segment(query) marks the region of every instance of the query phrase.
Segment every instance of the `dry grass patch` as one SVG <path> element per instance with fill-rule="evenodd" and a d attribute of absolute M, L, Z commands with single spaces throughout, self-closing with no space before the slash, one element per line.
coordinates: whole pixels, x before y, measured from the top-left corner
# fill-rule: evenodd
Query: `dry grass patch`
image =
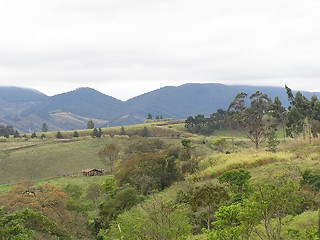
<path fill-rule="evenodd" d="M 289 161 L 295 159 L 296 155 L 292 153 L 282 152 L 277 153 L 263 152 L 243 152 L 241 153 L 225 154 L 221 154 L 213 156 L 204 161 L 200 165 L 200 170 L 197 174 L 190 176 L 191 180 L 197 180 L 209 178 L 214 178 L 220 175 L 224 172 L 234 169 L 243 168 L 250 169 L 272 163 L 279 162 Z"/>

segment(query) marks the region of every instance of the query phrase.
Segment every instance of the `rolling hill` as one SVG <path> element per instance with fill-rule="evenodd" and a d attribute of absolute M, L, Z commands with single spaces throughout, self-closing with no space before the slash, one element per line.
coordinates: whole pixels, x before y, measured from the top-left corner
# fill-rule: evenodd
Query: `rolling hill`
<path fill-rule="evenodd" d="M 154 116 L 161 115 L 166 118 L 184 119 L 191 115 L 193 116 L 199 114 L 209 115 L 214 112 L 219 108 L 226 109 L 237 93 L 244 92 L 251 94 L 259 90 L 272 98 L 278 95 L 284 106 L 288 106 L 287 96 L 284 88 L 280 87 L 272 87 L 229 85 L 211 83 L 209 84 L 185 84 L 177 87 L 169 86 L 158 89 L 135 97 L 126 101 L 122 101 L 89 88 L 80 88 L 75 90 L 50 97 L 35 90 L 13 87 L 0 87 L 0 124 L 8 124 L 12 125 L 17 129 L 23 132 L 34 131 L 40 131 L 41 127 L 44 122 L 49 126 L 49 130 L 69 130 L 86 128 L 86 124 L 89 119 L 92 119 L 97 127 L 124 125 L 139 123 L 144 122 L 149 112 Z M 301 92 L 309 98 L 314 94 L 319 97 L 320 93 Z"/>

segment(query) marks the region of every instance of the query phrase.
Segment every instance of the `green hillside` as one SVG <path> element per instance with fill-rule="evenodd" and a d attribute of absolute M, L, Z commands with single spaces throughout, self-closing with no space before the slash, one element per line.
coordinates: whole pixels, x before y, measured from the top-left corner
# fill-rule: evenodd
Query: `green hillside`
<path fill-rule="evenodd" d="M 91 137 L 92 130 L 78 130 L 79 137 L 72 137 L 73 131 L 61 132 L 64 139 L 55 139 L 56 132 L 46 133 L 46 139 L 11 139 L 0 139 L 0 174 L 1 178 L 0 199 L 4 212 L 0 214 L 0 233 L 4 236 L 30 236 L 30 239 L 196 239 L 242 239 L 266 239 L 278 236 L 282 239 L 317 239 L 317 210 L 320 206 L 319 189 L 317 183 L 320 179 L 320 140 L 314 139 L 311 144 L 302 138 L 290 139 L 280 143 L 276 153 L 267 151 L 267 143 L 262 144 L 259 150 L 246 138 L 229 130 L 217 131 L 208 137 L 189 133 L 182 125 L 152 123 L 102 129 L 104 135 L 100 138 Z M 215 189 L 215 199 L 222 199 L 219 203 L 215 200 L 209 213 L 206 204 L 198 199 L 206 199 L 205 189 Z M 89 168 L 105 169 L 105 176 L 83 177 L 80 170 Z M 111 146 L 116 146 L 117 151 L 112 173 L 109 168 Z M 258 201 L 265 201 L 268 219 L 267 225 L 262 224 L 265 219 Z M 242 177 L 234 182 L 221 182 L 226 175 Z M 226 139 L 221 153 L 221 146 L 215 145 L 217 139 Z M 26 225 L 18 219 L 28 220 L 32 225 Z M 13 225 L 10 219 L 16 219 Z M 283 207 L 278 208 L 273 202 Z M 26 213 L 25 208 L 32 209 Z"/>

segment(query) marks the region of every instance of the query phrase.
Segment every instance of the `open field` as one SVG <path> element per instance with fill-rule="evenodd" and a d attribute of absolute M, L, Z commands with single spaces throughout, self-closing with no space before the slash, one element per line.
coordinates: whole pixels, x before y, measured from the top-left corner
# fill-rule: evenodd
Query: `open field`
<path fill-rule="evenodd" d="M 186 132 L 182 124 L 163 126 L 154 126 L 150 123 L 146 124 L 127 126 L 124 128 L 127 134 L 123 136 L 119 135 L 120 127 L 107 128 L 103 129 L 104 137 L 100 138 L 93 138 L 89 136 L 93 130 L 78 130 L 79 138 L 72 138 L 73 131 L 69 131 L 61 133 L 67 139 L 58 140 L 54 138 L 55 132 L 46 133 L 47 139 L 19 139 L 15 140 L 11 139 L 0 142 L 0 168 L 1 184 L 19 182 L 29 180 L 34 180 L 54 178 L 61 176 L 77 176 L 81 175 L 81 170 L 88 168 L 105 168 L 99 159 L 98 152 L 108 143 L 114 142 L 121 146 L 123 150 L 133 139 L 140 140 L 138 135 L 145 126 L 148 130 L 149 136 L 158 137 L 168 143 L 179 145 L 182 138 L 186 138 L 190 139 L 193 146 L 197 149 L 195 153 L 201 161 L 199 166 L 201 170 L 195 175 L 190 176 L 190 179 L 197 180 L 212 178 L 216 177 L 225 171 L 241 167 L 249 169 L 253 172 L 259 173 L 259 178 L 269 174 L 264 174 L 262 170 L 264 168 L 269 171 L 276 173 L 275 169 L 291 166 L 298 166 L 303 169 L 309 167 L 317 167 L 320 157 L 319 149 L 320 141 L 314 141 L 311 145 L 302 140 L 292 140 L 288 139 L 286 143 L 282 143 L 279 147 L 279 153 L 274 153 L 266 152 L 263 147 L 258 151 L 254 150 L 250 141 L 238 133 L 226 131 L 216 131 L 214 138 L 222 137 L 227 139 L 225 150 L 231 152 L 231 154 L 220 153 L 211 146 L 208 142 L 211 137 L 197 136 Z M 234 147 L 231 143 L 234 137 Z"/>
<path fill-rule="evenodd" d="M 79 138 L 72 138 L 73 131 L 61 132 L 65 139 L 58 140 L 54 138 L 56 132 L 48 132 L 45 139 L 8 139 L 0 143 L 0 183 L 2 184 L 19 182 L 29 180 L 34 180 L 51 178 L 55 178 L 59 176 L 76 176 L 80 175 L 82 169 L 91 168 L 105 168 L 98 156 L 98 152 L 107 144 L 112 142 L 118 144 L 123 150 L 134 139 L 139 139 L 138 135 L 145 126 L 148 130 L 148 136 L 154 137 L 161 136 L 168 143 L 179 143 L 182 138 L 191 135 L 187 133 L 167 126 L 157 127 L 149 124 L 143 125 L 134 125 L 125 127 L 126 133 L 133 136 L 130 139 L 128 135 L 123 136 L 119 135 L 120 127 L 116 127 L 103 129 L 104 136 L 101 138 L 92 138 L 90 135 L 93 130 L 79 130 Z M 37 133 L 38 137 L 42 133 Z"/>

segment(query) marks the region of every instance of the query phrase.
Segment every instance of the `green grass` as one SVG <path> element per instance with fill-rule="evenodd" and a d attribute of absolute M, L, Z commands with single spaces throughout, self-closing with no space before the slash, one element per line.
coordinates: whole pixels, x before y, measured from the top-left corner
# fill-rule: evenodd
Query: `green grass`
<path fill-rule="evenodd" d="M 89 168 L 104 168 L 98 157 L 98 152 L 110 139 L 91 139 L 89 140 L 85 140 L 73 142 L 51 142 L 47 144 L 41 144 L 28 148 L 24 148 L 17 150 L 8 150 L 0 152 L 0 174 L 2 183 L 16 182 L 33 179 L 41 179 L 45 178 L 56 177 L 63 174 L 68 175 L 80 173 L 82 169 Z"/>
<path fill-rule="evenodd" d="M 139 142 L 139 135 L 143 127 L 147 127 L 149 136 L 154 137 L 160 137 L 168 143 L 176 144 L 180 144 L 181 139 L 185 136 L 189 136 L 189 134 L 167 126 L 151 126 L 151 124 L 141 124 L 126 126 L 125 131 L 133 137 L 116 135 L 120 132 L 120 127 L 107 128 L 103 129 L 104 137 L 97 139 L 90 136 L 93 130 L 78 130 L 79 138 L 72 138 L 73 131 L 67 131 L 61 132 L 65 139 L 59 140 L 55 139 L 55 132 L 50 132 L 46 133 L 46 139 L 16 139 L 10 138 L 0 143 L 0 184 L 17 183 L 22 181 L 52 178 L 63 175 L 80 175 L 82 169 L 91 168 L 106 168 L 99 159 L 98 153 L 107 143 L 114 142 L 122 149 L 129 145 L 134 139 Z M 37 133 L 38 137 L 42 133 Z"/>
<path fill-rule="evenodd" d="M 87 177 L 83 176 L 71 177 L 64 177 L 49 179 L 35 181 L 35 183 L 40 184 L 38 185 L 47 184 L 51 184 L 61 188 L 61 189 L 65 189 L 67 185 L 78 185 L 85 189 L 91 184 L 98 183 L 98 184 L 102 184 L 104 180 L 108 175 L 104 175 L 102 176 L 95 176 Z"/>
<path fill-rule="evenodd" d="M 150 135 L 159 137 L 169 144 L 181 145 L 181 139 L 188 138 L 192 141 L 192 145 L 195 150 L 194 156 L 200 160 L 200 171 L 197 173 L 188 177 L 189 180 L 198 180 L 214 178 L 226 171 L 237 168 L 245 168 L 250 169 L 255 179 L 263 179 L 267 176 L 275 176 L 284 171 L 282 170 L 289 167 L 293 168 L 296 167 L 302 170 L 309 168 L 319 168 L 320 152 L 320 140 L 314 141 L 312 145 L 306 143 L 306 141 L 288 139 L 286 143 L 280 145 L 278 153 L 273 153 L 265 152 L 262 146 L 260 151 L 253 150 L 250 140 L 229 131 L 216 131 L 213 137 L 226 137 L 228 143 L 225 151 L 237 151 L 236 153 L 228 154 L 223 154 L 211 148 L 208 143 L 203 144 L 208 137 L 191 134 L 185 131 L 183 124 L 158 126 L 155 126 L 150 123 L 125 126 L 125 131 L 130 135 L 135 136 L 145 127 L 147 127 Z M 92 129 L 78 130 L 80 138 L 71 138 L 73 131 L 68 131 L 62 132 L 64 137 L 70 137 L 69 139 L 59 140 L 54 139 L 55 132 L 45 133 L 49 138 L 44 140 L 36 139 L 29 139 L 27 142 L 22 139 L 8 139 L 4 142 L 0 142 L 0 174 L 1 178 L 0 183 L 4 184 L 19 182 L 27 180 L 48 179 L 55 178 L 59 175 L 77 175 L 81 174 L 81 170 L 87 168 L 105 168 L 98 157 L 98 152 L 108 143 L 115 140 L 119 146 L 123 148 L 133 141 L 139 141 L 139 137 L 118 136 L 121 127 L 103 128 L 102 129 L 106 137 L 99 139 L 94 139 L 90 136 Z M 234 137 L 235 148 L 232 147 L 230 136 Z M 6 189 L 5 184 L 1 188 Z M 243 150 L 248 148 L 252 150 Z"/>

